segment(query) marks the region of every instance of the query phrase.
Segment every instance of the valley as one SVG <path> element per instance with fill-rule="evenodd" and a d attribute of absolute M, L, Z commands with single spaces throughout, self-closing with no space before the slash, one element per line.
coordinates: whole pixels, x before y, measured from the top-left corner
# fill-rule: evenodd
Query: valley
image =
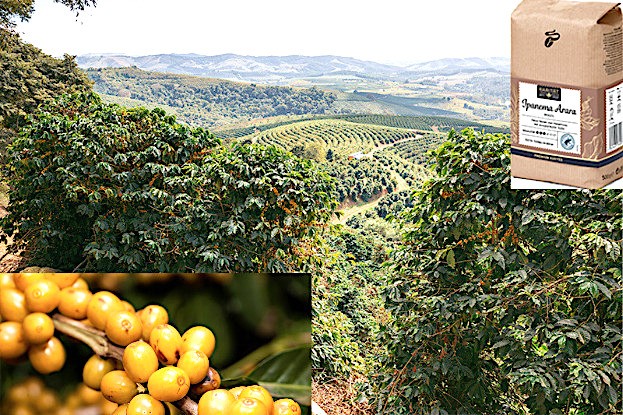
<path fill-rule="evenodd" d="M 448 59 L 403 68 L 342 57 L 251 57 L 232 55 L 209 57 L 194 55 L 158 55 L 143 57 L 111 56 L 84 56 L 77 59 L 94 83 L 94 88 L 106 101 L 130 107 L 162 108 L 186 124 L 207 128 L 226 143 L 242 142 L 277 146 L 298 156 L 313 160 L 336 181 L 338 207 L 344 213 L 339 222 L 346 223 L 357 216 L 377 217 L 380 211 L 398 211 L 397 207 L 410 205 L 410 192 L 429 177 L 426 153 L 440 144 L 451 129 L 460 130 L 469 127 L 493 133 L 508 132 L 507 59 L 484 60 Z M 389 207 L 385 205 L 389 195 L 394 195 Z"/>
<path fill-rule="evenodd" d="M 141 79 L 141 85 L 148 86 L 141 93 L 122 87 L 127 71 L 135 71 L 135 78 L 148 78 L 147 73 L 168 74 L 157 76 L 181 86 L 223 80 L 254 85 L 270 85 L 298 89 L 316 88 L 334 94 L 334 99 L 327 108 L 316 108 L 314 113 L 325 111 L 335 114 L 440 115 L 485 122 L 504 127 L 509 115 L 509 60 L 505 58 L 444 59 L 401 67 L 337 56 L 244 56 L 232 54 L 213 56 L 171 54 L 136 57 L 117 55 L 86 55 L 77 57 L 78 64 L 88 70 L 90 76 L 95 79 L 98 92 L 118 96 L 124 96 L 148 102 L 153 100 L 149 89 L 161 87 L 162 79 Z M 192 115 L 188 109 L 176 112 L 187 122 L 209 126 L 224 124 L 217 114 L 204 115 L 208 111 L 215 111 L 211 106 L 199 106 Z M 230 121 L 245 121 L 244 113 L 221 114 Z M 160 104 L 169 105 L 173 103 L 160 100 Z"/>

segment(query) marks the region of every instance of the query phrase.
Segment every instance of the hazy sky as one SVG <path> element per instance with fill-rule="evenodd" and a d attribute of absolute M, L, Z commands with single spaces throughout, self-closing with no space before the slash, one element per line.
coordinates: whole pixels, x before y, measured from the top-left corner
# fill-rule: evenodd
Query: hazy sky
<path fill-rule="evenodd" d="M 77 17 L 65 7 L 50 0 L 35 0 L 35 14 L 29 22 L 18 24 L 18 30 L 25 40 L 56 56 L 64 54 L 113 53 L 140 55 L 167 53 L 195 53 L 209 55 L 232 53 L 251 55 L 318 55 L 333 54 L 386 63 L 407 64 L 447 57 L 485 57 L 510 55 L 510 14 L 520 0 L 409 0 L 354 1 L 350 0 L 225 0 L 98 0 L 98 5 Z"/>

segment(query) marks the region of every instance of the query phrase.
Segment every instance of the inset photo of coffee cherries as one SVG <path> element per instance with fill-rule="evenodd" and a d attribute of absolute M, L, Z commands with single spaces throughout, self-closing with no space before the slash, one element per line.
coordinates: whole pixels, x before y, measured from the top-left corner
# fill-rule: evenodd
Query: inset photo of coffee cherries
<path fill-rule="evenodd" d="M 19 273 L 2 275 L 0 279 L 0 361 L 3 377 L 0 393 L 0 413 L 10 415 L 131 415 L 226 415 L 276 415 L 311 414 L 311 283 L 309 275 L 205 274 L 149 275 L 111 274 Z"/>

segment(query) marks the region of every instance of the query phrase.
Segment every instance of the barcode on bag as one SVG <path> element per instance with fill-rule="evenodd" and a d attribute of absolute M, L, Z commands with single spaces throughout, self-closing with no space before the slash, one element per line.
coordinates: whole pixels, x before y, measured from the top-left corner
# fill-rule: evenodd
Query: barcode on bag
<path fill-rule="evenodd" d="M 608 152 L 612 151 L 622 146 L 623 144 L 623 123 L 618 123 L 608 128 Z"/>

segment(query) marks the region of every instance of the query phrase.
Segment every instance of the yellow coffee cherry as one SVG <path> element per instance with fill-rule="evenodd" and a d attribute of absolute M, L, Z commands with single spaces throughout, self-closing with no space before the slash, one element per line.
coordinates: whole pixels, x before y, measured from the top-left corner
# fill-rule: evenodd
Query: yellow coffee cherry
<path fill-rule="evenodd" d="M 127 412 L 128 404 L 124 404 L 117 407 L 117 409 L 110 415 L 127 415 Z"/>
<path fill-rule="evenodd" d="M 21 273 L 13 275 L 14 285 L 21 291 L 24 292 L 27 286 L 36 281 L 44 279 L 43 274 L 37 273 Z"/>
<path fill-rule="evenodd" d="M 123 366 L 130 378 L 137 383 L 142 383 L 147 382 L 149 378 L 158 368 L 158 359 L 152 347 L 147 343 L 141 340 L 129 344 L 125 349 L 123 356 Z"/>
<path fill-rule="evenodd" d="M 52 337 L 45 343 L 31 346 L 28 352 L 28 356 L 33 368 L 42 374 L 49 374 L 60 370 L 64 365 L 66 358 L 66 353 L 64 347 L 58 338 Z"/>
<path fill-rule="evenodd" d="M 92 388 L 83 383 L 78 386 L 77 390 L 77 394 L 85 405 L 93 405 L 99 403 L 102 398 L 102 394 L 99 391 Z"/>
<path fill-rule="evenodd" d="M 273 408 L 274 404 L 273 401 L 272 396 L 266 389 L 261 386 L 257 385 L 253 385 L 251 386 L 247 386 L 239 395 L 238 399 L 251 398 L 256 399 L 260 401 L 264 404 L 269 415 L 273 414 Z"/>
<path fill-rule="evenodd" d="M 229 415 L 232 407 L 236 400 L 236 399 L 232 393 L 224 389 L 217 389 L 204 393 L 201 397 L 198 403 L 198 415 Z"/>
<path fill-rule="evenodd" d="M 27 393 L 27 399 L 36 399 L 42 392 L 46 387 L 42 380 L 38 377 L 34 376 L 29 376 L 31 377 L 26 378 L 22 383 L 26 389 Z"/>
<path fill-rule="evenodd" d="M 36 312 L 26 316 L 22 322 L 25 336 L 27 341 L 31 344 L 38 344 L 46 342 L 54 335 L 54 330 L 55 330 L 53 321 L 47 314 Z"/>
<path fill-rule="evenodd" d="M 235 387 L 229 390 L 236 399 L 238 399 L 239 396 L 242 391 L 243 390 L 247 387 L 245 386 L 237 386 L 239 387 Z"/>
<path fill-rule="evenodd" d="M 140 339 L 142 335 L 142 326 L 139 318 L 132 312 L 123 310 L 112 312 L 111 313 L 106 322 L 105 331 L 108 338 L 113 342 L 121 346 L 125 346 Z"/>
<path fill-rule="evenodd" d="M 165 408 L 163 404 L 148 394 L 139 394 L 133 398 L 128 405 L 127 411 L 127 415 L 165 415 Z"/>
<path fill-rule="evenodd" d="M 24 319 L 29 312 L 27 308 L 24 294 L 16 288 L 4 288 L 0 290 L 0 314 L 4 320 L 20 322 Z"/>
<path fill-rule="evenodd" d="M 26 288 L 24 292 L 27 306 L 30 311 L 48 313 L 55 309 L 58 305 L 60 300 L 60 289 L 53 281 L 42 279 L 29 284 Z"/>
<path fill-rule="evenodd" d="M 59 298 L 59 302 L 58 309 L 60 313 L 66 316 L 77 320 L 81 320 L 87 318 L 87 307 L 93 295 L 90 291 L 83 289 L 73 287 L 62 288 Z"/>
<path fill-rule="evenodd" d="M 30 377 L 22 381 L 9 387 L 2 399 L 6 406 L 16 406 L 20 404 L 30 405 L 37 400 L 45 389 L 43 382 L 38 378 Z M 2 405 L 0 403 L 0 409 L 2 409 Z"/>
<path fill-rule="evenodd" d="M 57 409 L 60 405 L 59 399 L 55 393 L 48 389 L 43 389 L 38 397 L 31 402 L 37 410 L 37 413 L 42 413 L 51 412 Z"/>
<path fill-rule="evenodd" d="M 158 358 L 164 365 L 171 365 L 176 363 L 181 355 L 182 339 L 178 331 L 173 326 L 166 324 L 162 324 L 157 326 L 152 330 L 149 343 L 155 351 Z"/>
<path fill-rule="evenodd" d="M 196 350 L 183 353 L 177 363 L 177 367 L 185 371 L 189 377 L 191 385 L 201 382 L 207 375 L 209 368 L 209 360 L 203 352 Z"/>
<path fill-rule="evenodd" d="M 115 370 L 115 364 L 113 359 L 106 359 L 102 358 L 97 355 L 92 355 L 83 367 L 83 381 L 86 386 L 95 390 L 100 390 L 100 386 L 104 375 L 114 370 Z"/>
<path fill-rule="evenodd" d="M 280 399 L 274 402 L 274 406 L 273 415 L 301 415 L 301 409 L 298 403 L 291 399 Z"/>
<path fill-rule="evenodd" d="M 25 337 L 22 324 L 18 322 L 8 321 L 0 323 L 0 358 L 5 359 L 14 359 L 19 357 L 25 353 L 28 349 L 28 344 Z"/>
<path fill-rule="evenodd" d="M 136 313 L 136 311 L 133 305 L 126 301 L 122 300 L 121 303 L 123 307 L 124 310 L 127 311 L 134 313 Z"/>
<path fill-rule="evenodd" d="M 215 347 L 215 337 L 211 330 L 205 327 L 197 326 L 189 329 L 183 334 L 182 339 L 183 344 L 182 345 L 181 354 L 191 350 L 201 350 L 208 358 L 211 357 Z"/>
<path fill-rule="evenodd" d="M 189 391 L 190 383 L 188 376 L 184 371 L 176 367 L 168 366 L 158 370 L 151 375 L 148 381 L 148 386 L 149 394 L 160 401 L 171 402 L 177 401 L 186 395 Z"/>
<path fill-rule="evenodd" d="M 87 318 L 96 329 L 105 330 L 107 320 L 111 313 L 115 311 L 121 311 L 123 307 L 118 297 L 112 293 L 107 291 L 101 291 L 94 294 L 93 295 L 87 307 Z"/>
<path fill-rule="evenodd" d="M 80 275 L 76 273 L 46 273 L 42 275 L 46 279 L 54 282 L 61 289 L 69 287 L 76 282 Z"/>
<path fill-rule="evenodd" d="M 118 406 L 117 404 L 112 402 L 105 399 L 101 399 L 100 404 L 100 410 L 102 415 L 110 415 L 116 410 Z M 100 396 L 102 396 L 101 393 Z"/>
<path fill-rule="evenodd" d="M 219 388 L 221 383 L 221 378 L 218 372 L 214 368 L 210 367 L 206 376 L 202 381 L 192 386 L 191 391 L 197 395 L 201 395 L 209 391 L 214 390 Z"/>
<path fill-rule="evenodd" d="M 73 288 L 87 290 L 89 290 L 89 288 L 88 284 L 83 278 L 79 277 L 71 286 Z"/>
<path fill-rule="evenodd" d="M 126 372 L 122 370 L 114 370 L 104 375 L 100 387 L 101 392 L 106 399 L 121 405 L 129 403 L 132 398 L 138 394 L 138 391 L 136 383 L 130 379 Z"/>
<path fill-rule="evenodd" d="M 158 305 L 150 305 L 139 311 L 138 310 L 137 314 L 141 320 L 143 331 L 142 336 L 143 340 L 149 342 L 151 333 L 154 328 L 159 325 L 168 323 L 169 319 L 167 311 L 162 307 Z"/>
<path fill-rule="evenodd" d="M 13 274 L 7 273 L 0 273 L 0 290 L 6 289 L 9 288 L 16 288 L 16 286 L 13 279 Z"/>
<path fill-rule="evenodd" d="M 232 415 L 270 415 L 266 407 L 263 402 L 257 399 L 251 398 L 240 398 L 233 404 L 229 414 Z"/>

